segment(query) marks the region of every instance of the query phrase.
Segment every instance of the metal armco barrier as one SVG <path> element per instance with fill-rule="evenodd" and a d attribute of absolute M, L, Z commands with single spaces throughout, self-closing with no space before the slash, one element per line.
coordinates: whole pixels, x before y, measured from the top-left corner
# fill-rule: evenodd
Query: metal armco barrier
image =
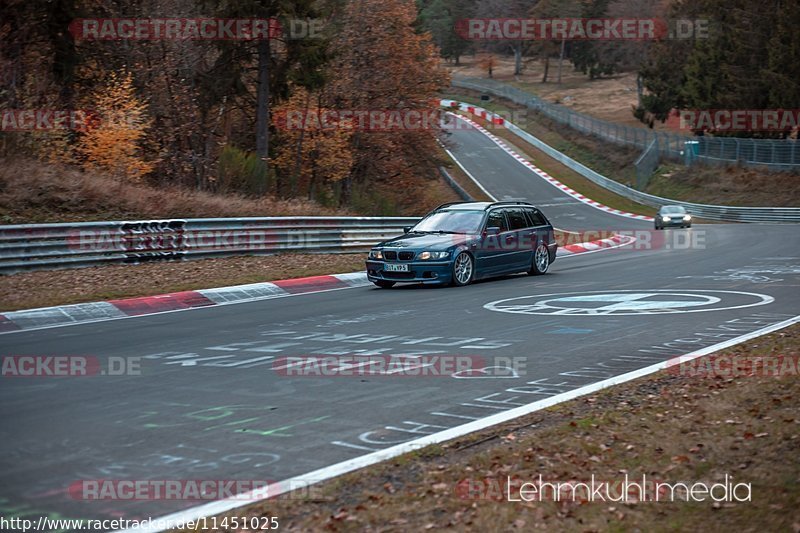
<path fill-rule="evenodd" d="M 403 234 L 403 227 L 415 224 L 420 219 L 412 217 L 258 217 L 254 218 L 221 218 L 43 224 L 10 225 L 0 226 L 0 275 L 29 270 L 58 269 L 118 263 L 137 263 L 168 260 L 186 260 L 198 258 L 269 254 L 284 252 L 331 253 L 365 252 L 376 243 Z"/>
<path fill-rule="evenodd" d="M 800 207 L 741 207 L 690 203 L 651 195 L 634 189 L 600 174 L 546 144 L 541 140 L 506 120 L 496 122 L 544 153 L 598 185 L 619 195 L 641 204 L 656 208 L 666 205 L 680 205 L 685 207 L 690 214 L 704 219 L 731 222 L 764 223 L 800 223 Z M 484 114 L 487 118 L 494 114 L 477 106 L 451 100 L 441 100 L 441 105 L 447 107 L 456 107 L 465 111 L 475 110 L 479 115 Z M 528 199 L 535 203 L 537 199 Z"/>
<path fill-rule="evenodd" d="M 459 183 L 454 180 L 447 170 L 443 167 L 439 167 L 439 171 L 445 180 L 450 186 L 459 196 L 463 201 L 476 201 Z"/>

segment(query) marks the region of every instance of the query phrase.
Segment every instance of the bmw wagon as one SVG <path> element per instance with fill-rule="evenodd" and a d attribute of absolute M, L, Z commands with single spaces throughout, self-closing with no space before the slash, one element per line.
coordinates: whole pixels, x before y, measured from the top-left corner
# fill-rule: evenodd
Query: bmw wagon
<path fill-rule="evenodd" d="M 400 282 L 435 284 L 467 285 L 475 280 L 521 272 L 537 275 L 545 274 L 556 257 L 557 244 L 554 237 L 553 227 L 541 211 L 531 204 L 524 202 L 460 202 L 441 205 L 413 226 L 405 229 L 405 234 L 380 243 L 370 250 L 366 265 L 368 279 L 380 288 L 389 288 Z"/>

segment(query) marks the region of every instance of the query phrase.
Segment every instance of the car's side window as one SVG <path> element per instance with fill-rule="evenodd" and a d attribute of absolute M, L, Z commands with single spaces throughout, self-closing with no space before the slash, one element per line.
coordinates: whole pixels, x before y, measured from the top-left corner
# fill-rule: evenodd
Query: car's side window
<path fill-rule="evenodd" d="M 525 213 L 529 219 L 530 225 L 535 227 L 538 226 L 546 225 L 546 221 L 542 215 L 538 210 L 532 209 L 525 209 Z"/>
<path fill-rule="evenodd" d="M 529 224 L 522 209 L 520 208 L 513 208 L 505 210 L 509 220 L 510 230 L 520 230 L 529 227 Z"/>
<path fill-rule="evenodd" d="M 501 232 L 508 231 L 508 225 L 506 221 L 506 218 L 502 210 L 497 209 L 490 212 L 487 219 L 486 227 L 499 227 Z"/>

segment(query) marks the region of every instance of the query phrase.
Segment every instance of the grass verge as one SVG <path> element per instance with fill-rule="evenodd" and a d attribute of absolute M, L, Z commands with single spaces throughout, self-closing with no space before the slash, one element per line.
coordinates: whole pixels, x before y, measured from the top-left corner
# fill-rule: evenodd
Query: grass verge
<path fill-rule="evenodd" d="M 415 531 L 448 529 L 464 531 L 531 530 L 566 531 L 800 531 L 796 508 L 800 498 L 800 410 L 800 381 L 795 370 L 781 375 L 701 377 L 666 371 L 575 400 L 445 444 L 429 447 L 319 485 L 313 502 L 291 494 L 229 513 L 236 516 L 277 516 L 284 531 Z M 664 482 L 719 483 L 726 473 L 733 482 L 750 484 L 751 502 L 698 502 L 515 502 L 480 487 L 504 487 L 508 476 L 531 482 L 541 476 L 550 481 L 588 480 L 592 473 L 599 480 L 618 481 L 627 473 L 632 481 L 644 475 Z M 729 355 L 765 356 L 779 354 L 793 357 L 796 365 L 800 351 L 800 324 L 724 351 Z"/>

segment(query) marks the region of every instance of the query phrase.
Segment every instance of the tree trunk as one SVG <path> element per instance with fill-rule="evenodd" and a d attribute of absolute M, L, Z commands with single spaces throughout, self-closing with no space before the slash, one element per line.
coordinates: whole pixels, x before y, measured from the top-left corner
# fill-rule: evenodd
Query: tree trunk
<path fill-rule="evenodd" d="M 638 72 L 637 75 L 637 89 L 638 107 L 640 108 L 642 107 L 643 87 L 643 80 L 642 76 L 640 72 Z"/>
<path fill-rule="evenodd" d="M 565 53 L 565 39 L 562 39 L 561 44 L 559 59 L 558 68 L 558 76 L 557 83 L 561 85 L 562 79 L 562 69 L 563 61 Z"/>
<path fill-rule="evenodd" d="M 545 56 L 544 66 L 544 70 L 542 79 L 541 83 L 546 83 L 548 78 L 550 61 L 549 60 L 549 56 Z"/>
<path fill-rule="evenodd" d="M 269 84 L 270 78 L 270 71 L 271 49 L 269 39 L 261 39 L 258 44 L 258 76 L 257 99 L 256 122 L 256 152 L 260 159 L 268 166 L 269 146 L 269 128 L 270 112 L 269 108 L 270 90 Z M 266 183 L 259 184 L 259 192 L 262 194 L 266 192 Z M 278 180 L 276 188 L 280 189 L 280 183 Z"/>
<path fill-rule="evenodd" d="M 305 134 L 305 127 L 303 127 L 299 133 L 296 149 L 296 158 L 291 180 L 291 197 L 295 197 L 298 193 L 298 188 L 302 166 L 302 162 L 303 154 L 302 150 Z M 307 91 L 304 113 L 304 117 L 308 117 L 308 112 L 310 108 L 310 101 L 311 95 L 310 91 Z"/>
<path fill-rule="evenodd" d="M 522 46 L 521 42 L 517 42 L 514 47 L 515 61 L 515 66 L 514 75 L 520 75 L 522 68 Z"/>

